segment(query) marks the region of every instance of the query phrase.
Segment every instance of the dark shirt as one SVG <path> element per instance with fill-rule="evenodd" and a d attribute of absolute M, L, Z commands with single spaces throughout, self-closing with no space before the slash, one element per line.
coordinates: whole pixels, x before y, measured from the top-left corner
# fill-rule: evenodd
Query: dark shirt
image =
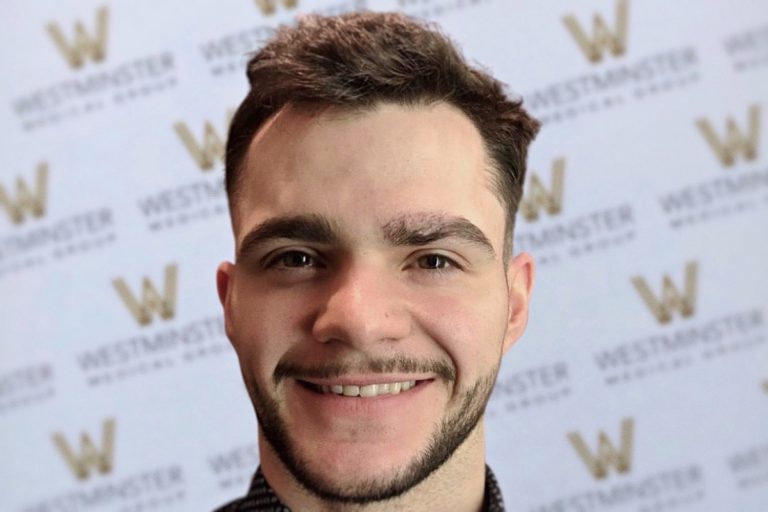
<path fill-rule="evenodd" d="M 248 494 L 244 497 L 218 508 L 213 512 L 292 512 L 289 508 L 281 503 L 264 477 L 259 466 L 253 478 Z M 501 493 L 498 483 L 490 468 L 486 464 L 486 472 L 484 498 L 482 512 L 504 512 L 505 510 Z"/>

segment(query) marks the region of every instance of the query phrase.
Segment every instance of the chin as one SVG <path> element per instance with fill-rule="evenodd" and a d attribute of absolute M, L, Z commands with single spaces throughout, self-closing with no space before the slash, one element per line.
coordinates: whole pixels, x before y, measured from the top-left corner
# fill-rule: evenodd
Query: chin
<path fill-rule="evenodd" d="M 418 477 L 415 481 L 412 468 L 419 464 L 409 460 L 393 461 L 391 456 L 372 460 L 365 451 L 356 456 L 337 457 L 328 464 L 322 461 L 306 465 L 297 472 L 293 471 L 294 476 L 305 489 L 325 500 L 343 503 L 356 503 L 363 504 L 390 499 L 404 494 L 425 477 Z"/>
<path fill-rule="evenodd" d="M 417 443 L 412 446 L 395 440 L 373 444 L 369 443 L 335 443 L 315 448 L 305 457 L 301 457 L 314 472 L 340 482 L 368 481 L 394 478 L 406 468 L 413 464 L 414 459 L 423 451 Z M 426 445 L 428 438 L 421 445 Z"/>
<path fill-rule="evenodd" d="M 290 430 L 295 436 L 278 438 L 274 444 L 270 440 L 278 431 L 262 430 L 273 452 L 298 483 L 308 491 L 321 499 L 334 502 L 363 504 L 390 499 L 402 495 L 426 478 L 431 471 L 424 472 L 427 447 L 430 442 L 430 435 L 426 433 L 420 441 L 415 436 L 412 440 L 392 438 L 375 443 L 369 442 L 323 442 L 302 429 Z"/>

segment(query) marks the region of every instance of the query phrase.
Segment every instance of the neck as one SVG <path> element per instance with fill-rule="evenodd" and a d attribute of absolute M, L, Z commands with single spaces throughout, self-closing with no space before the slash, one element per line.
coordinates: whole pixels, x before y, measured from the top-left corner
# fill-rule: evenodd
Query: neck
<path fill-rule="evenodd" d="M 442 466 L 419 484 L 400 496 L 384 501 L 361 505 L 325 501 L 310 493 L 300 485 L 279 459 L 270 445 L 259 431 L 259 445 L 262 471 L 266 479 L 282 503 L 292 510 L 314 510 L 326 512 L 367 512 L 390 511 L 404 512 L 430 510 L 443 510 L 480 511 L 483 503 L 485 483 L 485 461 L 483 420 L 481 420 L 465 441 Z"/>

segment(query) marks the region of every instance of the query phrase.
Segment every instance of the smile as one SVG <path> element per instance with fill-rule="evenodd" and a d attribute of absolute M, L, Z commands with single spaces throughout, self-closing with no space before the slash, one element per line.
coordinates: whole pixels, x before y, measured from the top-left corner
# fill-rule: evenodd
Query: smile
<path fill-rule="evenodd" d="M 299 381 L 304 385 L 319 393 L 328 394 L 333 394 L 348 397 L 361 397 L 365 398 L 374 397 L 385 395 L 394 395 L 411 390 L 421 382 L 425 381 L 408 380 L 408 381 L 369 384 L 365 385 L 343 385 L 339 384 L 331 385 L 320 385 L 314 384 L 304 381 Z"/>

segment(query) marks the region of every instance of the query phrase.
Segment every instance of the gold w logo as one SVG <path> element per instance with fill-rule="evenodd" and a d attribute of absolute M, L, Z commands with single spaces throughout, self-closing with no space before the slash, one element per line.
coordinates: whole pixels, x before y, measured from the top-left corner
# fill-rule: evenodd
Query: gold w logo
<path fill-rule="evenodd" d="M 48 165 L 45 161 L 37 165 L 36 175 L 36 179 L 34 191 L 33 192 L 21 176 L 16 179 L 16 200 L 12 199 L 9 194 L 1 184 L 0 187 L 0 204 L 6 211 L 10 217 L 12 223 L 19 225 L 25 220 L 25 211 L 37 218 L 42 217 L 45 213 L 48 184 Z"/>
<path fill-rule="evenodd" d="M 203 172 L 213 168 L 217 160 L 221 161 L 224 158 L 225 148 L 224 138 L 220 136 L 210 121 L 205 121 L 202 142 L 198 142 L 185 122 L 179 122 L 175 123 L 174 128 L 177 134 L 187 149 L 193 159 Z M 230 111 L 227 116 L 227 127 L 231 121 L 234 112 Z"/>
<path fill-rule="evenodd" d="M 75 476 L 79 480 L 85 480 L 89 478 L 92 469 L 104 475 L 112 471 L 113 463 L 115 421 L 112 417 L 103 422 L 102 429 L 101 449 L 97 448 L 87 432 L 82 432 L 80 438 L 80 453 L 75 452 L 61 433 L 55 433 L 52 437 L 54 443 Z"/>
<path fill-rule="evenodd" d="M 678 310 L 683 318 L 691 317 L 695 311 L 698 274 L 698 262 L 689 262 L 686 266 L 685 272 L 684 293 L 680 292 L 675 284 L 668 275 L 664 275 L 660 299 L 653 293 L 643 277 L 637 276 L 632 279 L 633 284 L 654 316 L 660 324 L 665 324 L 671 321 L 673 312 Z"/>
<path fill-rule="evenodd" d="M 548 214 L 553 215 L 558 214 L 562 209 L 564 185 L 565 158 L 557 158 L 552 164 L 550 190 L 545 186 L 536 174 L 531 174 L 526 193 L 520 203 L 520 212 L 527 221 L 534 221 L 539 218 L 540 210 L 544 209 Z"/>
<path fill-rule="evenodd" d="M 278 0 L 255 0 L 257 5 L 260 9 L 264 15 L 270 15 L 275 13 L 277 6 Z M 282 0 L 282 4 L 286 9 L 295 8 L 298 4 L 298 0 Z"/>
<path fill-rule="evenodd" d="M 622 421 L 621 428 L 620 450 L 616 448 L 610 439 L 603 431 L 599 431 L 597 453 L 593 454 L 578 432 L 571 432 L 567 436 L 571 444 L 575 449 L 585 465 L 595 479 L 600 480 L 607 476 L 609 468 L 613 467 L 618 473 L 625 473 L 631 470 L 634 427 L 634 419 L 627 418 Z"/>
<path fill-rule="evenodd" d="M 95 62 L 101 61 L 105 58 L 108 27 L 108 7 L 101 7 L 97 10 L 96 19 L 95 36 L 91 35 L 80 20 L 75 21 L 75 32 L 73 41 L 69 42 L 60 27 L 55 23 L 50 23 L 45 27 L 55 43 L 72 69 L 80 68 L 83 64 L 85 59 L 89 57 Z"/>
<path fill-rule="evenodd" d="M 719 137 L 708 120 L 704 118 L 697 119 L 696 124 L 703 136 L 718 158 L 723 166 L 728 167 L 733 165 L 738 154 L 742 155 L 747 160 L 753 160 L 757 157 L 758 143 L 760 128 L 760 105 L 755 104 L 750 107 L 748 115 L 748 132 L 744 135 L 736 122 L 731 118 L 727 118 L 726 133 L 723 140 Z"/>
<path fill-rule="evenodd" d="M 137 300 L 123 279 L 119 278 L 113 280 L 113 285 L 134 318 L 142 326 L 150 324 L 153 319 L 153 312 L 158 314 L 162 318 L 167 320 L 173 317 L 175 313 L 177 286 L 177 264 L 168 264 L 165 269 L 164 292 L 161 296 L 149 278 L 144 277 L 142 287 L 142 301 Z"/>
<path fill-rule="evenodd" d="M 623 55 L 626 51 L 627 43 L 628 13 L 629 0 L 618 0 L 616 5 L 616 16 L 615 29 L 611 30 L 600 14 L 596 12 L 593 17 L 593 35 L 591 39 L 573 15 L 568 15 L 563 18 L 564 24 L 576 41 L 588 60 L 593 63 L 601 62 L 603 56 L 603 52 L 605 48 L 616 57 Z"/>

